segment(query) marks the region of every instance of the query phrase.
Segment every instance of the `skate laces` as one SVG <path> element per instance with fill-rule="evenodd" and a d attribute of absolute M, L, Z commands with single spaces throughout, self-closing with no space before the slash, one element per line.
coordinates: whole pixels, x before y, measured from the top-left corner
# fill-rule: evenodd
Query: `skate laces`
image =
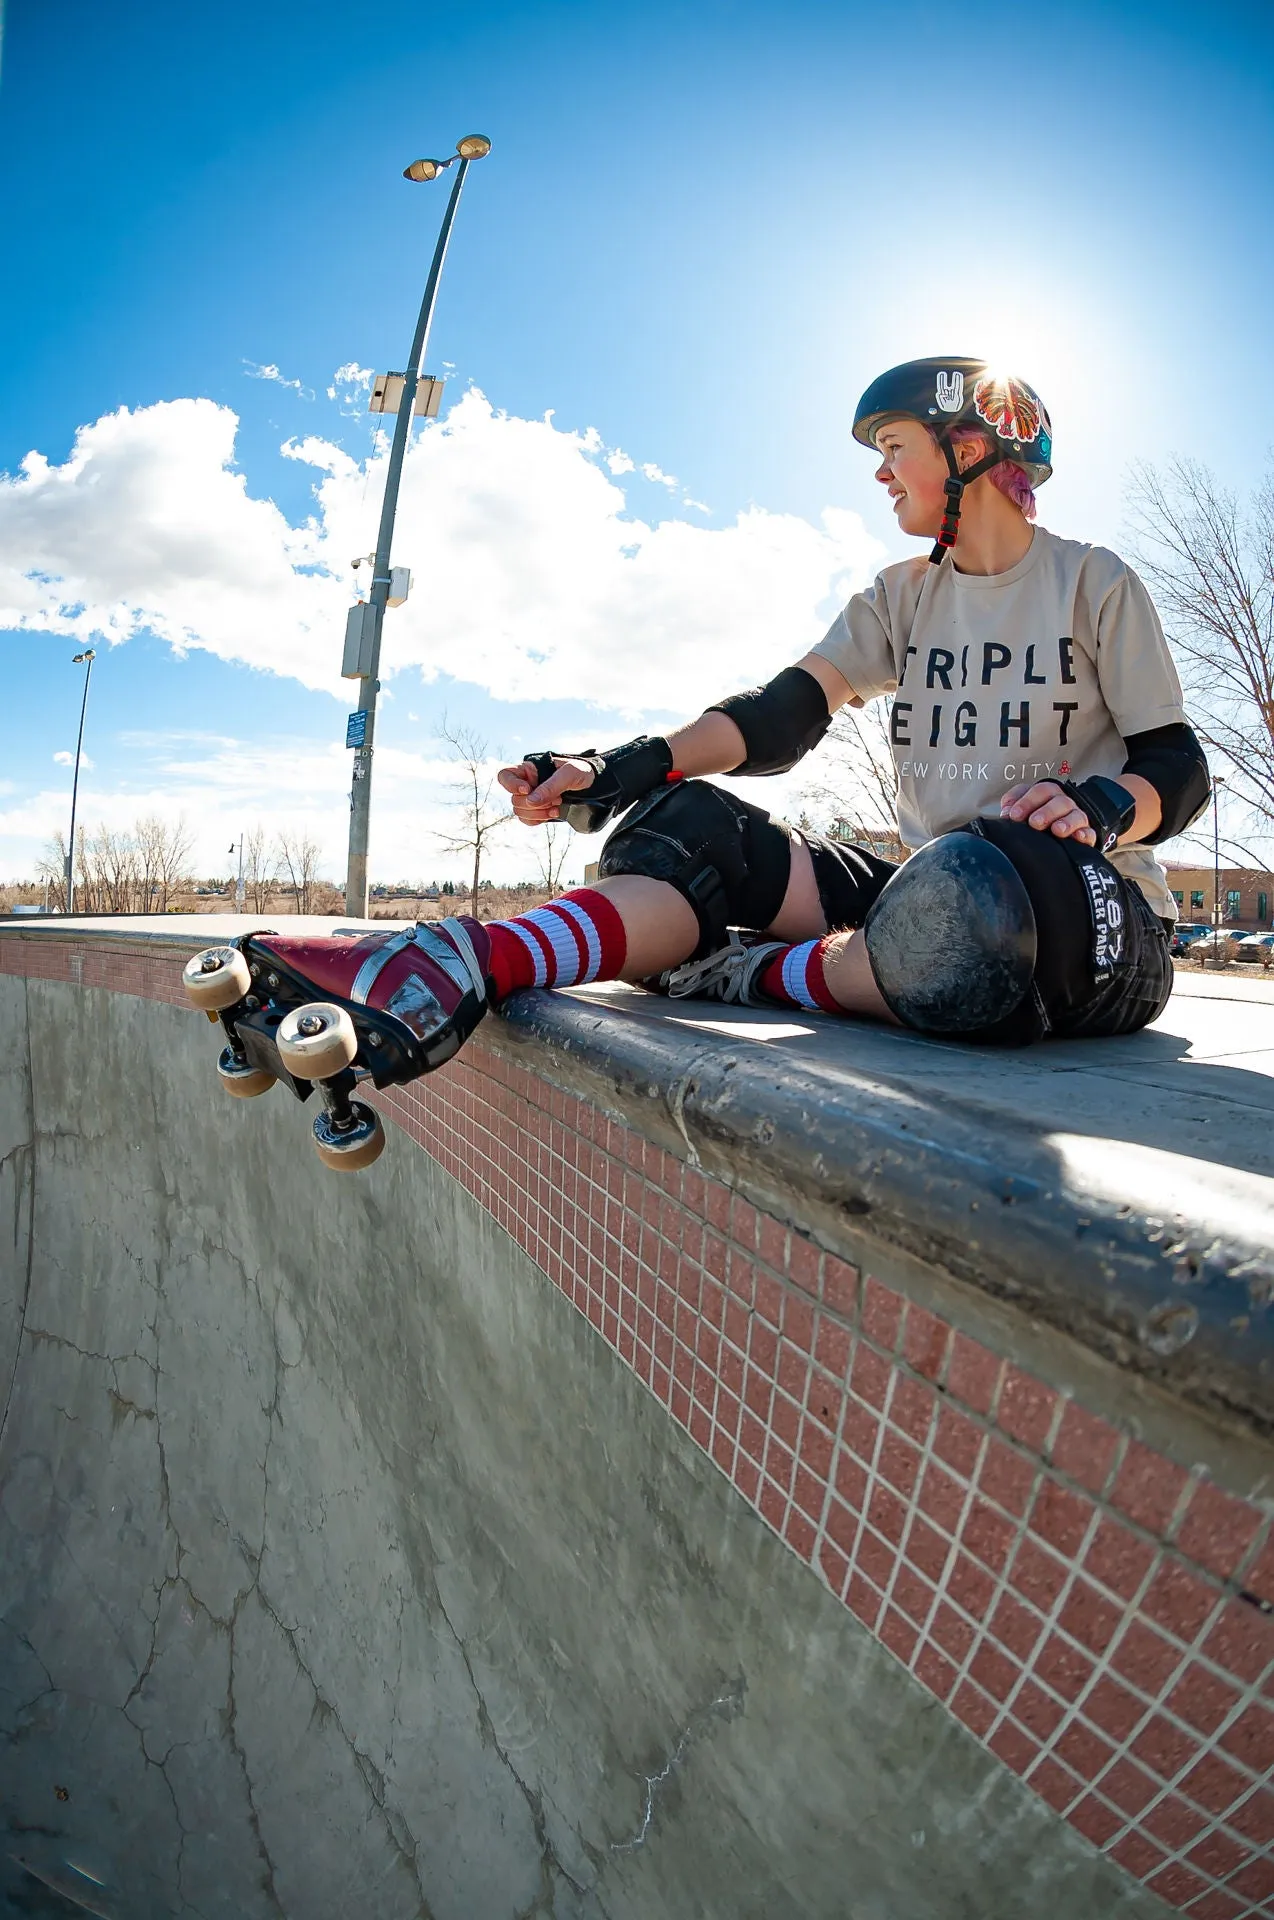
<path fill-rule="evenodd" d="M 773 955 L 783 950 L 783 942 L 750 940 L 732 929 L 727 945 L 700 959 L 687 962 L 661 976 L 660 987 L 671 998 L 696 997 L 714 999 L 730 1004 L 749 1005 L 767 1004 L 762 998 L 751 998 L 751 991 L 759 972 Z"/>

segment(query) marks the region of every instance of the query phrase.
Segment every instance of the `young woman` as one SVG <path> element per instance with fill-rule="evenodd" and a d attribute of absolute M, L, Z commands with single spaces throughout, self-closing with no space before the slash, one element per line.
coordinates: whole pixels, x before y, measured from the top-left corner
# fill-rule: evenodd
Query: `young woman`
<path fill-rule="evenodd" d="M 602 851 L 599 882 L 518 921 L 468 930 L 497 997 L 519 985 L 616 976 L 756 1004 L 784 1001 L 986 1042 L 1133 1031 L 1160 1013 L 1172 986 L 1168 936 L 1175 908 L 1151 846 L 1183 830 L 1208 802 L 1208 772 L 1152 602 L 1135 573 L 1114 554 L 1034 527 L 1034 491 L 1051 473 L 1051 424 L 1034 389 L 975 360 L 949 357 L 907 363 L 874 380 L 857 407 L 853 435 L 880 456 L 876 471 L 904 532 L 934 543 L 931 552 L 887 568 L 848 605 L 819 645 L 765 687 L 728 698 L 664 740 L 641 739 L 604 754 L 536 756 L 500 774 L 518 819 L 532 826 L 561 816 L 585 828 L 621 821 Z M 891 694 L 901 839 L 916 851 L 903 867 L 793 828 L 701 779 L 706 774 L 784 772 L 821 739 L 834 710 Z M 764 937 L 740 942 L 731 927 Z"/>
<path fill-rule="evenodd" d="M 560 817 L 588 831 L 617 823 L 600 854 L 600 881 L 517 919 L 483 925 L 465 916 L 394 937 L 394 965 L 359 951 L 352 1000 L 402 1013 L 420 1045 L 413 1071 L 428 1070 L 453 1054 L 489 1007 L 520 987 L 617 978 L 754 1005 L 786 1003 L 973 1041 L 1022 1044 L 1053 1035 L 1113 1035 L 1138 1029 L 1163 1010 L 1173 983 L 1167 940 L 1174 906 L 1151 847 L 1188 826 L 1208 801 L 1210 779 L 1153 606 L 1141 582 L 1117 555 L 1034 527 L 1034 490 L 1051 475 L 1051 424 L 1034 389 L 975 360 L 949 357 L 905 363 L 874 380 L 857 407 L 853 435 L 873 451 L 902 531 L 932 543 L 931 551 L 887 568 L 846 606 L 819 645 L 764 686 L 730 696 L 666 738 L 640 738 L 603 753 L 533 755 L 499 775 L 519 819 L 531 826 Z M 901 840 L 914 852 L 899 868 L 865 850 L 793 828 L 703 777 L 784 773 L 823 738 L 835 709 L 891 694 Z"/>

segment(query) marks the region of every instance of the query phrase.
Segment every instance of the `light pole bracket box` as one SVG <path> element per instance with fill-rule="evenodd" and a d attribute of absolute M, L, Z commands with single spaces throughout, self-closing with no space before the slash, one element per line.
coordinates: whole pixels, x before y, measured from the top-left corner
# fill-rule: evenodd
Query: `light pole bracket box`
<path fill-rule="evenodd" d="M 402 373 L 375 375 L 369 399 L 368 412 L 397 414 L 401 404 L 406 376 Z M 430 419 L 437 418 L 445 382 L 441 379 L 423 375 L 418 378 L 413 405 L 413 414 Z"/>
<path fill-rule="evenodd" d="M 371 677 L 376 628 L 376 611 L 371 602 L 358 602 L 348 610 L 342 671 L 342 677 L 357 679 Z"/>

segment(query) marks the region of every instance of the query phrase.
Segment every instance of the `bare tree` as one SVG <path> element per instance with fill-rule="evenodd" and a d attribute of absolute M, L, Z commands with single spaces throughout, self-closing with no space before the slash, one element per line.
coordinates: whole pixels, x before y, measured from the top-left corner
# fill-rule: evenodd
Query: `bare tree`
<path fill-rule="evenodd" d="M 251 831 L 244 836 L 243 867 L 245 902 L 255 916 L 267 913 L 275 875 L 274 866 L 269 854 L 267 830 L 259 821 Z"/>
<path fill-rule="evenodd" d="M 313 897 L 318 878 L 319 845 L 310 837 L 300 833 L 281 830 L 276 840 L 277 858 L 280 875 L 292 892 L 295 913 L 308 914 L 313 911 Z"/>
<path fill-rule="evenodd" d="M 84 835 L 77 848 L 77 892 L 83 880 L 85 903 L 91 911 L 126 914 L 133 910 L 137 892 L 138 864 L 135 842 L 130 834 L 113 832 L 100 822 L 95 834 Z"/>
<path fill-rule="evenodd" d="M 138 897 L 137 911 L 167 913 L 176 894 L 190 886 L 191 836 L 184 814 L 171 823 L 154 814 L 138 821 L 134 830 Z"/>
<path fill-rule="evenodd" d="M 67 846 L 65 835 L 59 830 L 51 837 L 37 863 L 36 870 L 37 878 L 47 885 L 49 905 L 54 911 L 64 913 L 67 905 L 66 870 Z"/>
<path fill-rule="evenodd" d="M 561 891 L 561 877 L 573 838 L 572 830 L 562 820 L 547 823 L 536 837 L 536 860 L 543 887 L 550 895 Z"/>
<path fill-rule="evenodd" d="M 1161 473 L 1146 465 L 1135 467 L 1129 492 L 1137 563 L 1156 596 L 1189 693 L 1191 718 L 1203 741 L 1226 762 L 1229 791 L 1247 806 L 1257 832 L 1274 831 L 1274 475 L 1269 476 L 1244 509 L 1207 469 L 1194 461 L 1177 458 Z"/>
<path fill-rule="evenodd" d="M 888 726 L 889 702 L 881 701 L 861 709 L 841 707 L 835 715 L 820 752 L 819 779 L 802 792 L 802 800 L 824 817 L 831 815 L 833 835 L 838 826 L 867 838 L 877 835 L 891 840 L 897 836 L 897 780 Z"/>
<path fill-rule="evenodd" d="M 462 776 L 453 786 L 463 827 L 453 836 L 439 835 L 445 852 L 467 854 L 472 858 L 470 901 L 470 910 L 475 919 L 478 914 L 478 895 L 482 862 L 493 838 L 509 825 L 510 815 L 505 807 L 495 810 L 493 778 L 488 770 L 490 763 L 487 741 L 468 728 L 450 725 L 444 715 L 439 731 L 440 737 L 448 743 Z"/>

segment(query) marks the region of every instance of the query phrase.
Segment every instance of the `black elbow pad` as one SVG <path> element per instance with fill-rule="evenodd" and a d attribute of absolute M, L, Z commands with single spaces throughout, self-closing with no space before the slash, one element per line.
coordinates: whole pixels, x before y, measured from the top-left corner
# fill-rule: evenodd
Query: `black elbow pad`
<path fill-rule="evenodd" d="M 1204 751 L 1192 729 L 1186 723 L 1176 723 L 1125 737 L 1128 755 L 1123 771 L 1144 778 L 1160 795 L 1162 814 L 1160 825 L 1139 844 L 1158 844 L 1184 831 L 1206 807 L 1211 793 L 1211 781 Z"/>
<path fill-rule="evenodd" d="M 802 667 L 789 667 L 767 685 L 728 697 L 707 710 L 724 712 L 738 727 L 747 748 L 747 759 L 732 772 L 770 776 L 788 771 L 821 740 L 832 722 L 826 696 L 818 681 Z"/>

